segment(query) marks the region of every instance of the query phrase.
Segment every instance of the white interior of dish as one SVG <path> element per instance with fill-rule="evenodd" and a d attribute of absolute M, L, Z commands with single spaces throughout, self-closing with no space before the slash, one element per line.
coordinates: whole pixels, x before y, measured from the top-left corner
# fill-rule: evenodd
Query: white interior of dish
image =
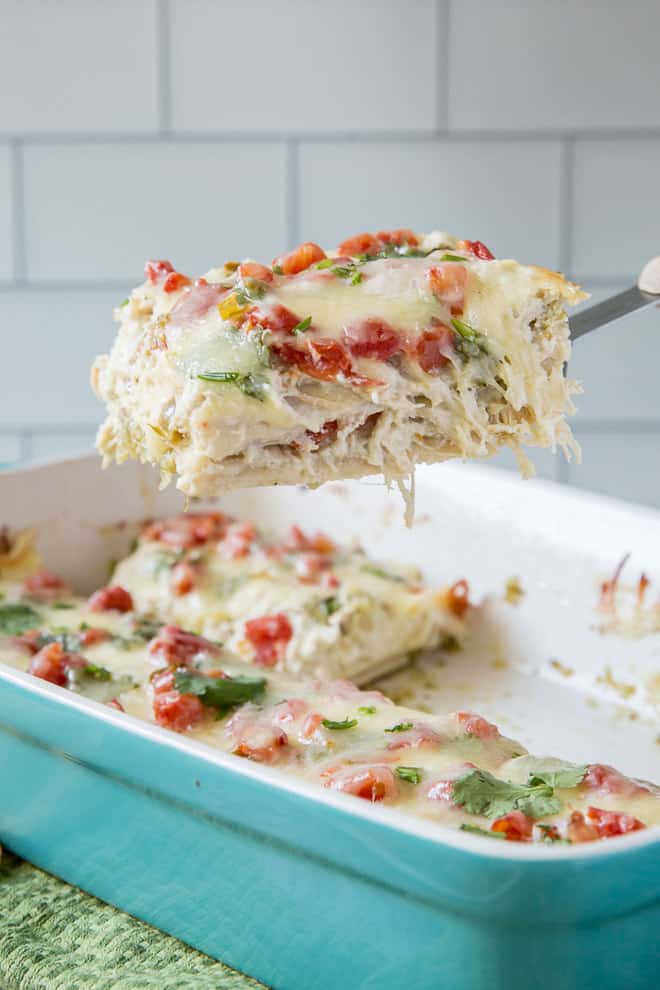
<path fill-rule="evenodd" d="M 630 581 L 644 571 L 652 580 L 650 601 L 657 599 L 660 582 L 660 514 L 652 511 L 471 465 L 452 464 L 420 469 L 417 479 L 416 522 L 411 530 L 404 528 L 402 499 L 376 480 L 329 484 L 313 492 L 300 488 L 252 489 L 221 498 L 220 505 L 230 513 L 257 520 L 264 528 L 279 532 L 292 521 L 309 530 L 323 529 L 344 542 L 358 540 L 375 558 L 403 560 L 421 566 L 428 582 L 441 584 L 466 576 L 478 605 L 468 646 L 414 679 L 406 672 L 394 676 L 389 685 L 410 689 L 405 703 L 445 711 L 461 708 L 478 711 L 538 755 L 551 754 L 572 760 L 611 763 L 626 773 L 658 781 L 660 770 L 658 719 L 660 708 L 660 633 L 633 640 L 599 632 L 599 584 L 628 552 Z M 82 592 L 104 583 L 108 560 L 125 554 L 140 519 L 183 510 L 183 497 L 173 487 L 159 492 L 153 471 L 133 463 L 101 472 L 96 456 L 47 464 L 0 476 L 0 521 L 15 527 L 38 526 L 40 549 L 48 567 L 63 574 Z M 518 606 L 503 599 L 505 583 L 516 575 L 525 592 Z M 391 811 L 390 821 L 427 835 L 428 824 Z M 278 786 L 311 793 L 303 782 L 278 780 Z M 456 834 L 451 843 L 473 847 L 473 838 Z M 611 683 L 635 686 L 634 692 L 625 698 Z M 177 736 L 176 745 L 192 745 L 212 757 L 206 748 Z M 548 662 L 553 658 L 573 672 L 569 677 Z M 272 783 L 274 774 L 255 767 L 252 771 Z M 162 740 L 168 734 L 154 726 L 143 726 Z M 360 806 L 360 813 L 377 814 L 383 810 Z M 610 683 L 599 680 L 609 667 Z"/>

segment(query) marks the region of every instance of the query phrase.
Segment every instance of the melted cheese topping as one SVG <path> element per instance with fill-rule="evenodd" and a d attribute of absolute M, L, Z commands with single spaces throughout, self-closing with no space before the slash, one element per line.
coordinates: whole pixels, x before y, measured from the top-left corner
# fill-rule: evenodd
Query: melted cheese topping
<path fill-rule="evenodd" d="M 393 704 L 378 691 L 361 691 L 348 681 L 326 682 L 294 679 L 285 674 L 267 671 L 263 690 L 254 700 L 225 712 L 219 720 L 215 708 L 195 702 L 202 711 L 201 719 L 188 731 L 192 739 L 274 767 L 273 772 L 285 772 L 356 797 L 393 806 L 448 827 L 466 827 L 501 836 L 524 825 L 528 841 L 582 841 L 599 837 L 595 822 L 599 820 L 603 836 L 631 828 L 632 816 L 642 825 L 660 824 L 660 792 L 652 786 L 630 780 L 605 767 L 578 768 L 560 761 L 532 758 L 520 744 L 499 734 L 494 726 L 474 714 L 429 715 Z M 71 594 L 48 605 L 25 597 L 19 585 L 2 583 L 3 606 L 21 604 L 34 610 L 41 635 L 58 638 L 73 653 L 82 653 L 96 674 L 77 674 L 70 688 L 104 703 L 116 698 L 128 715 L 154 721 L 154 671 L 163 665 L 162 656 L 147 647 L 146 639 L 153 633 L 136 613 L 99 612 Z M 529 781 L 568 770 L 578 781 L 574 786 L 540 787 L 547 805 L 525 805 L 529 814 L 523 819 L 500 814 L 512 802 L 508 795 L 496 805 L 479 805 L 486 788 L 506 782 L 524 786 L 520 794 L 529 799 Z M 256 670 L 202 639 L 192 665 L 193 677 L 211 669 L 217 678 L 221 667 L 226 677 L 254 677 Z M 0 660 L 19 669 L 37 668 L 39 657 L 22 640 L 0 634 Z M 91 626 L 108 632 L 106 640 L 82 649 L 77 639 Z M 467 791 L 479 769 L 487 774 L 477 779 L 477 792 Z M 532 796 L 540 794 L 538 782 L 532 786 Z M 179 691 L 167 695 L 176 704 Z"/>
<path fill-rule="evenodd" d="M 165 292 L 163 279 L 145 282 L 116 314 L 121 327 L 111 355 L 97 359 L 92 377 L 94 387 L 109 409 L 97 443 L 106 460 L 136 457 L 160 465 L 165 477 L 179 475 L 179 488 L 191 495 L 210 495 L 229 488 L 272 483 L 308 483 L 380 472 L 391 478 L 409 477 L 416 463 L 437 461 L 453 456 L 488 456 L 504 445 L 519 451 L 522 445 L 575 447 L 563 414 L 571 411 L 570 395 L 577 388 L 562 375 L 570 350 L 564 304 L 578 302 L 584 295 L 557 274 L 511 261 L 482 260 L 449 234 L 419 236 L 419 247 L 405 256 L 328 258 L 292 276 L 267 271 L 261 282 L 226 267 L 208 272 L 203 283 Z"/>

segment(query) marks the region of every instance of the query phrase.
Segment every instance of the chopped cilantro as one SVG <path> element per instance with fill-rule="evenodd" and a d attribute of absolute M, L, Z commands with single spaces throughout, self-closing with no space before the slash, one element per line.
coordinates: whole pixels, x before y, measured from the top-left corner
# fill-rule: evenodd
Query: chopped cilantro
<path fill-rule="evenodd" d="M 292 331 L 294 334 L 298 334 L 302 333 L 308 329 L 311 325 L 312 321 L 312 317 L 308 316 L 293 327 Z"/>
<path fill-rule="evenodd" d="M 20 635 L 38 626 L 41 619 L 40 615 L 28 604 L 21 602 L 15 602 L 0 605 L 0 632 L 10 636 Z"/>
<path fill-rule="evenodd" d="M 364 572 L 383 579 L 402 583 L 406 583 L 405 578 L 387 571 L 375 565 L 368 564 L 362 566 L 361 570 Z"/>
<path fill-rule="evenodd" d="M 88 665 L 80 670 L 83 675 L 84 675 L 100 681 L 108 681 L 112 679 L 112 675 L 110 671 L 105 668 L 99 666 L 88 662 Z"/>
<path fill-rule="evenodd" d="M 341 608 L 341 604 L 336 596 L 332 596 L 321 600 L 313 604 L 309 610 L 310 615 L 319 622 L 327 624 L 328 618 Z"/>
<path fill-rule="evenodd" d="M 53 603 L 52 608 L 58 610 L 68 610 L 73 609 L 76 607 L 74 603 L 63 601 Z"/>
<path fill-rule="evenodd" d="M 361 272 L 355 271 L 350 279 L 350 283 L 353 285 L 359 284 L 362 280 L 363 276 Z"/>
<path fill-rule="evenodd" d="M 397 766 L 394 772 L 401 780 L 415 785 L 420 783 L 422 779 L 422 769 L 417 767 Z"/>
<path fill-rule="evenodd" d="M 441 262 L 447 262 L 445 261 L 454 262 L 465 262 L 469 259 L 450 253 L 448 253 L 441 256 L 439 260 Z"/>
<path fill-rule="evenodd" d="M 216 372 L 209 371 L 207 372 L 198 373 L 196 377 L 201 380 L 212 382 L 232 383 L 239 380 L 241 376 L 238 372 L 228 372 L 226 371 Z"/>
<path fill-rule="evenodd" d="M 282 267 L 279 265 L 273 265 L 273 273 L 280 276 L 284 274 Z"/>
<path fill-rule="evenodd" d="M 130 299 L 129 298 L 125 298 L 120 304 L 120 308 L 122 308 L 129 304 Z"/>
<path fill-rule="evenodd" d="M 129 554 L 133 554 L 138 548 L 139 544 L 139 540 L 136 537 L 131 540 L 131 542 L 129 545 Z"/>
<path fill-rule="evenodd" d="M 530 759 L 528 786 L 537 786 L 541 783 L 553 788 L 571 789 L 577 787 L 583 780 L 587 771 L 586 765 L 577 765 L 556 759 L 549 758 L 545 759 Z"/>
<path fill-rule="evenodd" d="M 352 267 L 346 266 L 337 266 L 333 268 L 333 272 L 336 276 L 340 278 L 347 279 L 352 278 L 356 270 Z"/>
<path fill-rule="evenodd" d="M 392 726 L 394 727 L 387 728 L 383 731 L 390 733 L 407 731 L 413 727 L 413 722 L 402 722 Z"/>
<path fill-rule="evenodd" d="M 266 382 L 250 374 L 246 374 L 237 384 L 239 389 L 246 395 L 259 401 L 263 401 L 266 396 Z"/>
<path fill-rule="evenodd" d="M 453 784 L 452 798 L 455 804 L 463 807 L 469 814 L 484 815 L 489 818 L 497 818 L 517 809 L 532 818 L 537 818 L 557 813 L 562 805 L 554 795 L 553 788 L 544 783 L 529 785 L 519 785 L 499 779 L 485 770 L 475 769 L 459 777 Z"/>
<path fill-rule="evenodd" d="M 321 270 L 329 268 L 334 264 L 334 258 L 326 258 L 316 264 L 316 269 Z"/>
<path fill-rule="evenodd" d="M 133 621 L 133 634 L 140 640 L 144 642 L 148 642 L 156 636 L 162 627 L 162 623 L 148 618 L 140 618 Z"/>
<path fill-rule="evenodd" d="M 362 706 L 357 709 L 359 714 L 366 715 L 371 715 L 377 713 L 377 708 L 374 706 Z"/>
<path fill-rule="evenodd" d="M 231 708 L 260 697 L 264 692 L 267 682 L 265 678 L 234 677 L 220 678 L 209 677 L 203 674 L 184 670 L 177 670 L 175 676 L 176 689 L 182 693 L 195 695 L 200 698 L 203 704 L 223 712 Z"/>
<path fill-rule="evenodd" d="M 572 844 L 570 839 L 561 837 L 557 832 L 556 826 L 538 823 L 536 827 L 541 831 L 543 836 L 542 841 L 549 844 L 563 844 L 567 845 Z"/>
<path fill-rule="evenodd" d="M 465 823 L 460 826 L 460 830 L 467 832 L 481 835 L 490 838 L 502 840 L 506 840 L 506 835 L 502 832 L 492 832 L 475 825 L 467 823 Z"/>
<path fill-rule="evenodd" d="M 466 360 L 470 358 L 478 357 L 482 354 L 488 353 L 487 341 L 483 334 L 463 321 L 452 317 L 451 323 L 458 336 L 455 345 L 457 352 Z"/>
<path fill-rule="evenodd" d="M 325 728 L 332 730 L 344 730 L 353 728 L 358 725 L 357 719 L 351 719 L 347 718 L 342 721 L 336 721 L 328 719 L 323 719 L 322 723 Z"/>

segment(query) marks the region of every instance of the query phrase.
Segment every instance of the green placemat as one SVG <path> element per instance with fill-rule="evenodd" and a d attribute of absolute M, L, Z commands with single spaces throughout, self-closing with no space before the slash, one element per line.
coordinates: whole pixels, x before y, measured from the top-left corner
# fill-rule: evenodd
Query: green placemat
<path fill-rule="evenodd" d="M 72 887 L 5 852 L 0 865 L 0 989 L 5 990 L 263 990 L 263 985 L 202 954 L 178 941 Z"/>

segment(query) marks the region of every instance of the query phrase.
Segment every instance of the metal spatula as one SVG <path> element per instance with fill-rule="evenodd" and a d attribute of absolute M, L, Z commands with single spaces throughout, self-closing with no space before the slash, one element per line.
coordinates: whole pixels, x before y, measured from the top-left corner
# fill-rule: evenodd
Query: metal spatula
<path fill-rule="evenodd" d="M 649 261 L 642 270 L 637 285 L 597 304 L 587 308 L 569 319 L 570 337 L 572 341 L 594 330 L 623 318 L 636 311 L 655 305 L 660 307 L 660 255 Z"/>

